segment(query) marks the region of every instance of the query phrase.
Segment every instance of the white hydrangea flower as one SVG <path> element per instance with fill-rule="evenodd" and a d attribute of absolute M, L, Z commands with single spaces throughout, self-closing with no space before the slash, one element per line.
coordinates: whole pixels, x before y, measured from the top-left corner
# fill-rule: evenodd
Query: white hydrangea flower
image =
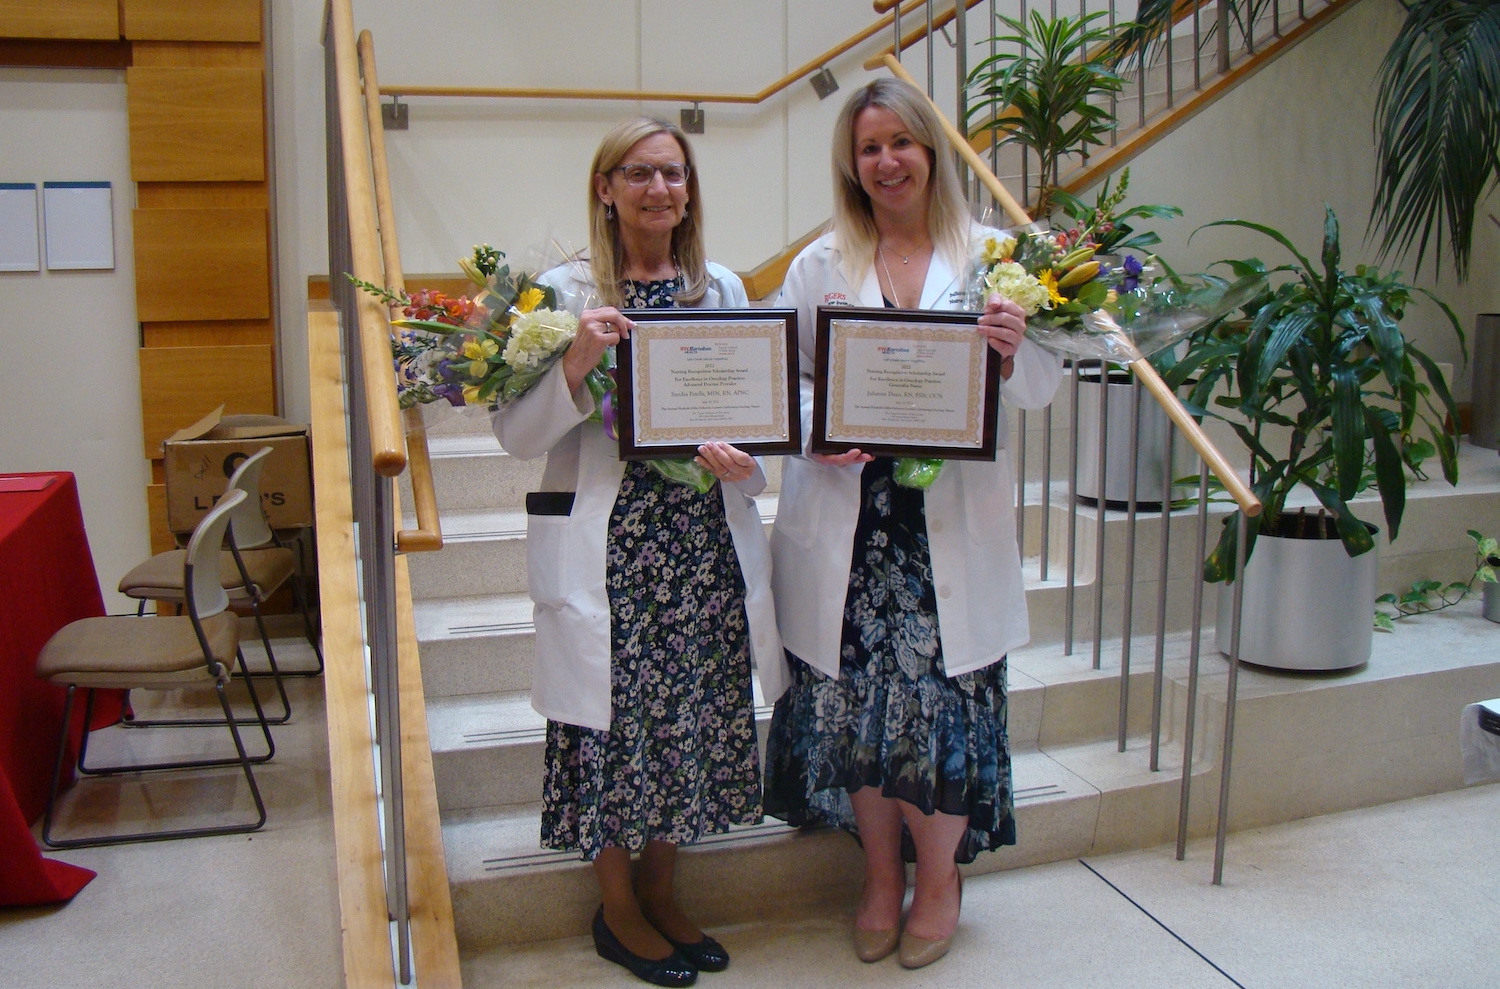
<path fill-rule="evenodd" d="M 516 315 L 510 327 L 510 336 L 502 355 L 504 361 L 518 372 L 536 369 L 544 362 L 569 344 L 576 334 L 578 325 L 577 317 L 568 312 L 548 309 L 539 309 Z"/>
<path fill-rule="evenodd" d="M 1015 262 L 1004 262 L 994 266 L 985 277 L 985 295 L 996 294 L 1021 306 L 1028 316 L 1035 315 L 1050 299 L 1048 291 L 1036 277 L 1025 270 L 1023 266 Z"/>

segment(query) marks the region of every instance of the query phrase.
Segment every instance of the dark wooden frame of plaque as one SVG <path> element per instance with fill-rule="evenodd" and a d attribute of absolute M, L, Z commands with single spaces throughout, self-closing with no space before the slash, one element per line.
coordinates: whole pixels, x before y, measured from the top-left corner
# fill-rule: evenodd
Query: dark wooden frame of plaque
<path fill-rule="evenodd" d="M 952 447 L 884 440 L 866 445 L 842 441 L 830 442 L 827 437 L 828 384 L 832 320 L 865 320 L 884 323 L 915 323 L 976 326 L 979 314 L 974 312 L 837 306 L 818 306 L 816 318 L 815 358 L 812 432 L 809 451 L 821 454 L 840 454 L 856 448 L 865 453 L 880 456 L 992 461 L 997 457 L 999 391 L 1002 359 L 986 344 L 984 348 L 986 364 L 982 389 L 983 407 L 980 411 L 983 435 L 980 447 Z"/>
<path fill-rule="evenodd" d="M 802 453 L 797 316 L 797 309 L 748 308 L 744 309 L 675 309 L 630 309 L 623 313 L 636 324 L 636 329 L 616 346 L 616 426 L 619 438 L 619 459 L 628 461 L 695 457 L 701 443 L 722 440 L 751 455 L 786 455 Z M 633 337 L 652 325 L 693 322 L 742 322 L 780 320 L 786 348 L 785 395 L 789 434 L 787 440 L 743 442 L 727 440 L 710 432 L 712 424 L 706 426 L 704 435 L 671 445 L 638 446 L 636 442 L 633 370 Z"/>

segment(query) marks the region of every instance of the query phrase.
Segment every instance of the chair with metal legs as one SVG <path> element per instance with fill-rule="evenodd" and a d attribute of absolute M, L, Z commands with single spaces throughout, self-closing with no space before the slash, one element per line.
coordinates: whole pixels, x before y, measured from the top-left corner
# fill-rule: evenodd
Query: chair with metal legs
<path fill-rule="evenodd" d="M 294 594 L 302 612 L 304 627 L 318 657 L 318 669 L 309 672 L 314 675 L 322 669 L 322 657 L 312 626 L 301 582 L 298 561 L 290 549 L 280 545 L 266 521 L 260 502 L 260 475 L 272 447 L 263 447 L 239 466 L 229 480 L 226 491 L 242 490 L 247 496 L 234 511 L 229 533 L 238 550 L 238 558 L 228 547 L 221 552 L 219 562 L 220 579 L 233 604 L 251 608 L 282 706 L 281 713 L 269 720 L 277 725 L 290 719 L 291 707 L 260 604 L 290 578 Z M 149 600 L 182 606 L 183 592 L 181 580 L 183 550 L 172 550 L 156 555 L 132 569 L 120 581 L 118 591 L 141 602 L 137 613 L 142 615 Z M 132 726 L 199 723 L 181 720 L 147 722 L 135 719 L 126 720 Z"/>
<path fill-rule="evenodd" d="M 183 555 L 184 616 L 88 618 L 72 622 L 53 635 L 37 659 L 37 676 L 68 690 L 43 828 L 43 842 L 51 848 L 69 848 L 255 831 L 264 824 L 267 812 L 251 767 L 274 756 L 274 742 L 252 680 L 247 682 L 267 751 L 254 757 L 248 754 L 226 691 L 234 665 L 245 666 L 239 647 L 239 618 L 229 609 L 229 595 L 219 578 L 218 558 L 233 511 L 247 496 L 241 490 L 228 493 L 201 521 Z M 250 819 L 222 824 L 69 838 L 54 837 L 53 826 L 74 701 L 79 688 L 87 691 L 85 722 L 92 713 L 95 689 L 162 690 L 210 686 L 215 688 L 223 717 L 210 722 L 227 727 L 237 755 L 230 757 L 183 759 L 94 767 L 87 765 L 88 733 L 84 733 L 76 768 L 83 776 L 113 776 L 145 772 L 240 766 L 255 808 Z"/>

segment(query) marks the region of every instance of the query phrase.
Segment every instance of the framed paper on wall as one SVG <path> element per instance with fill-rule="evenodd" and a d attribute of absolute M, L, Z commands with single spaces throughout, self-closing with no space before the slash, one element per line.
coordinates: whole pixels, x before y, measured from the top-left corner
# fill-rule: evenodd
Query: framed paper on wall
<path fill-rule="evenodd" d="M 617 347 L 616 423 L 622 460 L 693 457 L 702 443 L 725 441 L 748 453 L 770 455 L 800 453 L 802 439 L 798 380 L 796 309 L 664 309 L 628 311 L 635 328 Z"/>
<path fill-rule="evenodd" d="M 838 454 L 854 448 L 875 455 L 951 459 L 994 460 L 996 452 L 1001 360 L 976 329 L 978 313 L 820 306 L 817 311 L 814 402 L 811 453 Z"/>

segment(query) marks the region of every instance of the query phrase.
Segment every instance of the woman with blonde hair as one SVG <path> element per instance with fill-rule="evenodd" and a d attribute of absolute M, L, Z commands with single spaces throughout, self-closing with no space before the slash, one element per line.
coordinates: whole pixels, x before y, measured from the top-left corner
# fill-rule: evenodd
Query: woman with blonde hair
<path fill-rule="evenodd" d="M 730 961 L 722 946 L 690 921 L 675 899 L 676 847 L 761 818 L 759 765 L 750 686 L 750 662 L 782 664 L 769 585 L 769 551 L 753 497 L 766 486 L 756 459 L 723 442 L 701 445 L 696 460 L 718 480 L 706 493 L 666 479 L 642 461 L 621 462 L 617 444 L 592 417 L 597 410 L 584 376 L 634 329 L 630 309 L 682 306 L 745 307 L 748 299 L 737 275 L 704 258 L 701 204 L 691 146 L 680 130 L 662 121 L 638 117 L 615 126 L 600 144 L 589 174 L 590 254 L 541 276 L 580 318 L 573 345 L 532 390 L 494 415 L 495 431 L 506 451 L 525 459 L 547 454 L 540 492 L 528 496 L 527 570 L 536 630 L 532 703 L 547 721 L 541 844 L 579 852 L 592 863 L 604 900 L 592 923 L 597 952 L 647 981 L 664 986 L 689 986 L 700 970 L 719 971 Z"/>
<path fill-rule="evenodd" d="M 1004 448 L 994 461 L 949 461 L 926 491 L 896 485 L 892 459 L 852 450 L 787 459 L 772 543 L 776 608 L 791 668 L 792 685 L 776 704 L 767 752 L 765 811 L 795 824 L 832 823 L 856 833 L 864 852 L 864 886 L 855 916 L 854 943 L 858 957 L 870 963 L 897 951 L 904 967 L 920 968 L 945 954 L 958 924 L 962 889 L 957 865 L 1015 840 L 1006 715 L 1006 653 L 1029 637 L 1013 512 L 1015 480 Z M 972 222 L 935 113 L 919 90 L 886 78 L 852 93 L 835 125 L 832 153 L 836 204 L 830 231 L 799 254 L 789 269 L 778 304 L 799 309 L 804 418 L 810 415 L 816 307 L 832 305 L 959 310 L 967 305 L 966 275 L 990 230 Z M 1025 409 L 1046 405 L 1061 379 L 1060 363 L 1024 337 L 1022 308 L 995 295 L 987 301 L 976 325 L 1001 363 L 1003 399 Z M 904 860 L 915 860 L 915 889 L 903 931 Z"/>

